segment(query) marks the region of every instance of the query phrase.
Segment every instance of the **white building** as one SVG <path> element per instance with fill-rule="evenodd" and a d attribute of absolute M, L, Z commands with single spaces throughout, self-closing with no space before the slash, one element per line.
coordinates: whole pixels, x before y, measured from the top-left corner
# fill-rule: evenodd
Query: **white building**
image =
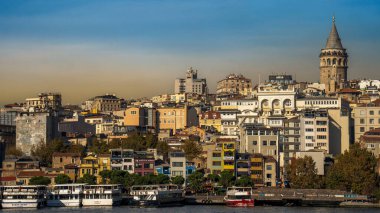
<path fill-rule="evenodd" d="M 174 87 L 175 94 L 182 93 L 194 93 L 202 95 L 206 95 L 207 93 L 207 86 L 206 79 L 198 79 L 198 71 L 194 70 L 190 67 L 187 71 L 186 74 L 186 78 L 179 78 L 175 80 L 175 89 Z"/>

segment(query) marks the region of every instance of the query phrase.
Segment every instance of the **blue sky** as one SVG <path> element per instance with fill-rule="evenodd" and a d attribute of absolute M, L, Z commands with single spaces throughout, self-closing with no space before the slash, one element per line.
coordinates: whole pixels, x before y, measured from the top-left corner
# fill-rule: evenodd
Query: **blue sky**
<path fill-rule="evenodd" d="M 285 72 L 293 74 L 301 81 L 319 81 L 318 56 L 320 49 L 324 47 L 331 25 L 331 18 L 335 13 L 338 29 L 344 46 L 350 54 L 349 78 L 379 78 L 378 69 L 380 62 L 378 55 L 380 32 L 380 2 L 375 0 L 324 0 L 316 1 L 287 0 L 268 0 L 264 1 L 248 0 L 194 0 L 190 1 L 170 0 L 124 0 L 102 1 L 64 0 L 60 1 L 42 0 L 0 0 L 0 91 L 13 87 L 12 93 L 0 94 L 0 104 L 18 101 L 42 91 L 62 91 L 65 103 L 78 103 L 94 95 L 111 92 L 123 97 L 150 96 L 173 91 L 174 78 L 183 76 L 187 67 L 192 66 L 199 70 L 201 76 L 207 78 L 211 91 L 215 91 L 215 83 L 229 73 L 242 73 L 257 83 L 259 74 L 264 78 L 271 72 Z"/>

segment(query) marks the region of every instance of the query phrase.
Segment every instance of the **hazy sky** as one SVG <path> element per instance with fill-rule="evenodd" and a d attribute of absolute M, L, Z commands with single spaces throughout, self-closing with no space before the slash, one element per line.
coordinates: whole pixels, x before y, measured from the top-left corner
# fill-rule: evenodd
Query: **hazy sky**
<path fill-rule="evenodd" d="M 298 81 L 319 81 L 319 52 L 324 46 L 331 27 L 331 17 L 335 13 L 337 26 L 343 45 L 349 51 L 349 78 L 380 78 L 379 72 L 380 62 L 380 1 L 376 0 L 286 0 L 256 0 L 193 0 L 189 1 L 179 0 L 102 0 L 64 0 L 60 1 L 44 0 L 0 0 L 0 105 L 22 101 L 27 97 L 34 97 L 38 92 L 53 91 L 62 93 L 64 103 L 79 103 L 93 96 L 110 93 L 126 98 L 155 95 L 174 92 L 174 78 L 182 77 L 189 66 L 198 69 L 201 77 L 206 77 L 211 92 L 215 92 L 216 82 L 230 73 L 240 73 L 257 83 L 259 74 L 264 78 L 269 74 L 275 72 L 286 72 L 295 75 Z"/>

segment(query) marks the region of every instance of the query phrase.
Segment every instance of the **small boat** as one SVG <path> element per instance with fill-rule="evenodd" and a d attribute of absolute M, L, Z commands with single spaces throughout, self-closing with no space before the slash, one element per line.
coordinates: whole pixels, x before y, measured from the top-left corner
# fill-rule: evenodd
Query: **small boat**
<path fill-rule="evenodd" d="M 3 195 L 1 203 L 2 204 L 2 208 L 37 208 L 44 207 L 46 202 L 45 196 L 46 190 L 47 192 L 47 187 L 43 185 L 37 185 L 31 186 L 25 185 L 21 185 L 19 186 L 3 186 Z"/>
<path fill-rule="evenodd" d="M 48 191 L 47 196 L 47 206 L 50 207 L 80 207 L 82 204 L 83 189 L 85 184 L 57 184 L 53 186 L 52 186 L 51 190 Z"/>
<path fill-rule="evenodd" d="M 122 200 L 121 189 L 120 185 L 109 184 L 105 184 L 103 185 L 85 185 L 84 187 L 82 203 L 83 206 L 113 206 L 120 205 Z"/>
<path fill-rule="evenodd" d="M 224 202 L 225 202 L 227 206 L 234 207 L 254 207 L 254 200 L 252 196 L 252 188 L 250 187 L 228 187 L 227 190 L 226 196 L 224 198 Z"/>
<path fill-rule="evenodd" d="M 155 207 L 166 205 L 171 205 L 180 204 L 184 201 L 185 197 L 184 190 L 180 189 L 177 185 L 169 184 L 164 184 L 160 185 L 136 185 L 131 187 L 130 193 L 133 197 L 132 204 L 139 206 L 151 206 Z"/>

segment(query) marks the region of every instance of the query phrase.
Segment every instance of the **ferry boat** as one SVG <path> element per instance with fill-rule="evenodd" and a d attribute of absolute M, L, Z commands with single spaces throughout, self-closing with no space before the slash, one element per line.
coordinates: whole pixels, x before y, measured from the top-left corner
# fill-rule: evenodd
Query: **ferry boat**
<path fill-rule="evenodd" d="M 2 204 L 2 208 L 37 208 L 44 207 L 46 202 L 45 195 L 45 194 L 47 190 L 46 186 L 41 185 L 29 186 L 25 185 L 22 185 L 18 186 L 3 186 L 3 194 L 1 204 Z"/>
<path fill-rule="evenodd" d="M 253 207 L 254 205 L 254 200 L 252 196 L 252 188 L 250 187 L 228 187 L 227 190 L 226 197 L 225 195 L 224 200 L 227 206 L 234 207 Z"/>
<path fill-rule="evenodd" d="M 111 206 L 120 205 L 122 200 L 121 189 L 120 185 L 109 184 L 105 184 L 103 185 L 85 185 L 84 187 L 82 203 L 83 206 Z"/>
<path fill-rule="evenodd" d="M 51 190 L 48 191 L 47 198 L 47 206 L 52 207 L 80 207 L 82 203 L 83 189 L 83 188 L 85 184 L 59 184 L 52 186 Z"/>
<path fill-rule="evenodd" d="M 164 184 L 160 185 L 136 185 L 131 187 L 131 191 L 130 193 L 133 197 L 133 204 L 140 206 L 157 206 L 173 204 L 179 204 L 183 202 L 185 198 L 183 190 L 176 185 L 168 184 Z"/>

